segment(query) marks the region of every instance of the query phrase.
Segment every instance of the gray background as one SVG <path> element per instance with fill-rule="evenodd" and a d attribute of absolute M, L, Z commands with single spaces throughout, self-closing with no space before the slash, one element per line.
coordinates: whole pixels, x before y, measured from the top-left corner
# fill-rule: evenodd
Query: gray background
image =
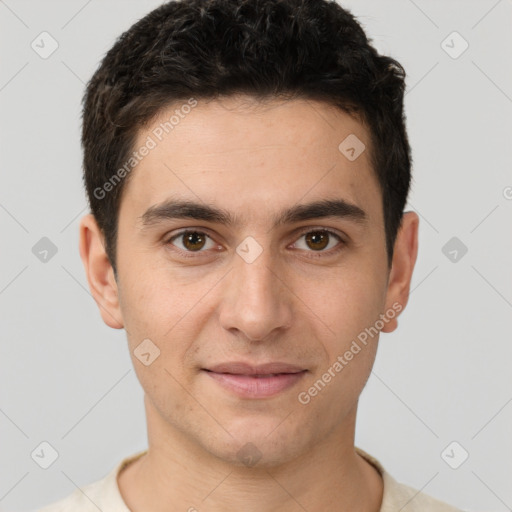
<path fill-rule="evenodd" d="M 412 297 L 395 333 L 382 335 L 375 367 L 360 400 L 356 444 L 379 459 L 396 479 L 467 510 L 503 511 L 512 509 L 512 390 L 510 328 L 512 305 L 512 172 L 511 163 L 512 63 L 512 1 L 351 0 L 343 2 L 360 20 L 380 51 L 398 58 L 408 73 L 406 102 L 408 126 L 414 157 L 414 181 L 408 208 L 420 214 L 420 249 L 412 286 Z M 0 217 L 2 236 L 0 259 L 1 356 L 0 361 L 0 510 L 30 510 L 68 495 L 76 488 L 104 477 L 122 458 L 146 447 L 146 431 L 141 390 L 132 368 L 123 332 L 105 327 L 89 293 L 78 251 L 78 220 L 87 210 L 81 181 L 80 106 L 84 85 L 118 35 L 160 2 L 152 1 L 73 0 L 36 2 L 0 0 L 0 138 L 1 160 Z M 30 456 L 43 440 L 51 444 L 60 455 L 48 469 L 42 469 Z M 58 42 L 58 49 L 44 60 L 30 45 L 45 30 Z M 441 43 L 456 30 L 470 45 L 457 59 L 447 54 Z M 31 250 L 42 237 L 48 237 L 59 251 L 43 263 Z M 455 440 L 458 444 L 450 454 L 453 465 L 466 449 L 470 457 L 455 470 L 448 465 L 441 453 Z M 453 54 L 461 51 L 463 42 L 452 35 L 445 44 Z M 458 251 L 455 263 L 447 255 L 454 248 Z M 457 245 L 442 249 L 453 236 Z M 461 243 L 469 250 L 461 257 Z"/>

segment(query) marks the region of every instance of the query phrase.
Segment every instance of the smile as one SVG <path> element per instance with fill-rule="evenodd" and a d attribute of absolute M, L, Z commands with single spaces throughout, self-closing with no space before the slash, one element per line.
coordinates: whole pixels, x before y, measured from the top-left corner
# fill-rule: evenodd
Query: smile
<path fill-rule="evenodd" d="M 303 378 L 307 370 L 292 372 L 261 374 L 236 374 L 225 372 L 219 372 L 208 370 L 203 370 L 208 377 L 212 379 L 223 388 L 242 398 L 250 398 L 254 399 L 272 397 L 290 388 Z"/>

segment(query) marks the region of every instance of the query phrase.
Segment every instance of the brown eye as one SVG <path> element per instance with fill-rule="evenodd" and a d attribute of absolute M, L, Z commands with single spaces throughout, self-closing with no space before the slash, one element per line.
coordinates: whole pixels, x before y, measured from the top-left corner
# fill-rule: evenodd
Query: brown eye
<path fill-rule="evenodd" d="M 345 244 L 341 236 L 332 231 L 325 229 L 317 229 L 304 232 L 302 234 L 294 245 L 297 248 L 312 253 L 316 252 L 321 253 L 328 253 L 330 254 L 342 249 Z"/>
<path fill-rule="evenodd" d="M 306 234 L 306 242 L 311 249 L 316 250 L 323 250 L 328 245 L 329 241 L 329 236 L 327 232 L 323 231 L 314 231 Z"/>
<path fill-rule="evenodd" d="M 178 233 L 169 239 L 167 243 L 175 246 L 183 252 L 206 252 L 202 249 L 207 249 L 211 248 L 215 245 L 208 235 L 202 232 L 189 230 Z M 207 245 L 209 241 L 211 245 L 208 247 Z"/>
<path fill-rule="evenodd" d="M 189 250 L 195 251 L 200 249 L 204 246 L 205 242 L 205 235 L 197 232 L 189 232 L 184 234 L 183 235 L 183 245 Z"/>

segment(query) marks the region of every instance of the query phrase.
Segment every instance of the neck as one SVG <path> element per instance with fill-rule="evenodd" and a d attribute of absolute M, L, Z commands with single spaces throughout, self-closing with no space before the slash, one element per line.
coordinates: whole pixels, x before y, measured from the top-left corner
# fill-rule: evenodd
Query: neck
<path fill-rule="evenodd" d="M 146 399 L 146 410 L 148 418 L 148 452 L 126 468 L 118 477 L 118 485 L 125 502 L 132 512 L 189 511 L 228 512 L 242 510 L 249 512 L 268 512 L 277 510 L 284 512 L 335 510 L 350 510 L 360 512 L 379 512 L 382 500 L 383 486 L 381 476 L 375 468 L 355 452 L 354 444 L 355 421 L 357 405 L 339 428 L 314 444 L 309 449 L 286 461 L 257 464 L 252 467 L 236 464 L 216 456 L 198 445 L 188 434 L 172 428 L 152 407 Z"/>

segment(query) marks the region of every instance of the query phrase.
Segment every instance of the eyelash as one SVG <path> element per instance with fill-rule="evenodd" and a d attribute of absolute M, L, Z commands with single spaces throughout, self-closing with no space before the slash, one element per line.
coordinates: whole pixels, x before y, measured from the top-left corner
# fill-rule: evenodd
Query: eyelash
<path fill-rule="evenodd" d="M 330 236 L 334 236 L 339 242 L 335 247 L 327 251 L 323 250 L 317 251 L 310 250 L 305 252 L 312 253 L 312 255 L 307 257 L 314 258 L 322 257 L 324 255 L 331 256 L 336 254 L 342 250 L 346 244 L 345 240 L 337 233 L 331 230 L 324 228 L 308 227 L 308 229 L 299 233 L 297 240 L 310 233 L 318 233 L 316 232 L 326 233 Z M 174 234 L 165 241 L 165 245 L 173 247 L 172 250 L 181 254 L 179 255 L 186 258 L 197 257 L 199 254 L 207 252 L 203 250 L 195 251 L 185 251 L 174 246 L 173 246 L 172 241 L 180 237 L 190 233 L 196 233 L 204 235 L 212 240 L 212 239 L 206 232 L 188 228 Z"/>

